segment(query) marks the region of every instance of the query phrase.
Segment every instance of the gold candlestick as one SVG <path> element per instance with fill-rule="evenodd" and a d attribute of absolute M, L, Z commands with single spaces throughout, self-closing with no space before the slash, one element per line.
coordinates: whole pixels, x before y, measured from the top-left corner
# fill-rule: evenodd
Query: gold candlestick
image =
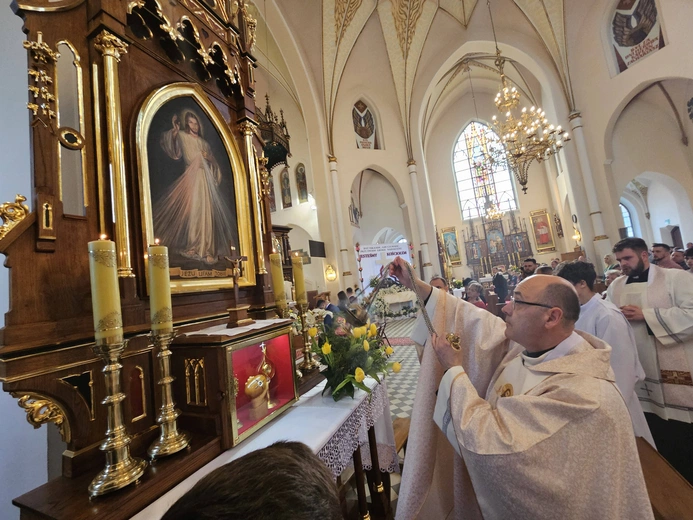
<path fill-rule="evenodd" d="M 171 352 L 169 346 L 175 336 L 173 329 L 152 331 L 150 337 L 158 353 L 159 364 L 161 373 L 161 378 L 158 383 L 161 387 L 162 397 L 162 402 L 157 422 L 161 426 L 160 438 L 150 445 L 148 453 L 151 460 L 176 453 L 187 447 L 191 440 L 190 434 L 177 429 L 177 420 L 181 412 L 177 409 L 173 398 L 172 383 L 176 378 L 171 376 L 170 361 Z"/>
<path fill-rule="evenodd" d="M 304 341 L 303 355 L 304 357 L 303 361 L 299 365 L 299 369 L 305 371 L 313 370 L 319 367 L 319 363 L 312 358 L 312 353 L 310 348 L 311 344 L 308 332 L 308 326 L 306 322 L 306 316 L 308 308 L 308 304 L 300 304 L 299 307 L 301 312 L 302 330 Z"/>
<path fill-rule="evenodd" d="M 102 403 L 108 406 L 106 439 L 100 446 L 100 450 L 105 452 L 106 458 L 106 466 L 90 483 L 88 490 L 92 497 L 102 495 L 122 488 L 138 480 L 143 474 L 147 462 L 139 458 L 131 457 L 129 449 L 131 438 L 126 432 L 124 422 L 121 402 L 126 398 L 125 394 L 121 392 L 120 375 L 122 366 L 120 362 L 121 355 L 126 345 L 121 336 L 98 338 L 92 350 L 106 363 L 103 371 L 105 379 L 106 395 Z"/>

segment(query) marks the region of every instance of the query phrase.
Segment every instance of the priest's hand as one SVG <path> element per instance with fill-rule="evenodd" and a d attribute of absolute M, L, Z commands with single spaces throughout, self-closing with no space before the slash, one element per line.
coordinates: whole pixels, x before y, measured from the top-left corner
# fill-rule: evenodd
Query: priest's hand
<path fill-rule="evenodd" d="M 445 337 L 434 334 L 431 337 L 431 343 L 440 363 L 445 370 L 455 366 L 462 366 L 462 350 L 455 350 Z"/>
<path fill-rule="evenodd" d="M 406 287 L 416 291 L 421 299 L 425 301 L 430 295 L 432 290 L 431 286 L 418 278 L 415 272 L 405 259 L 397 256 L 389 266 L 389 272 L 390 276 L 394 276 Z"/>
<path fill-rule="evenodd" d="M 644 321 L 644 317 L 642 309 L 640 307 L 633 305 L 627 305 L 620 308 L 625 317 L 630 321 Z"/>

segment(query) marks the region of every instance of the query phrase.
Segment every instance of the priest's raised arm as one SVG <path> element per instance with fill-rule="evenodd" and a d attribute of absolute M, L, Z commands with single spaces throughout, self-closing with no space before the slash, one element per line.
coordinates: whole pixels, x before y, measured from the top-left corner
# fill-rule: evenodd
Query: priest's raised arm
<path fill-rule="evenodd" d="M 653 518 L 641 470 L 629 414 L 615 384 L 609 363 L 610 347 L 593 336 L 573 332 L 580 308 L 574 288 L 566 281 L 553 276 L 535 275 L 523 280 L 515 290 L 514 300 L 505 305 L 506 322 L 465 302 L 431 288 L 417 279 L 411 279 L 412 270 L 399 258 L 390 270 L 406 285 L 414 288 L 425 303 L 435 333 L 427 340 L 412 417 L 407 458 L 398 503 L 398 519 L 431 518 L 431 510 L 450 518 L 556 518 Z M 456 453 L 448 452 L 441 435 L 430 432 L 434 419 Z M 452 333 L 460 337 L 459 349 L 455 349 L 446 338 Z M 442 479 L 436 466 L 451 466 Z M 426 458 L 413 450 L 426 452 Z"/>

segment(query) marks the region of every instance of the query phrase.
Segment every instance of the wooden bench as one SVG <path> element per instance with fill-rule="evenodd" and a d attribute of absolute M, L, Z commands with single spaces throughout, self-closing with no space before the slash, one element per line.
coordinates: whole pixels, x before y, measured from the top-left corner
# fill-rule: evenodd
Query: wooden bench
<path fill-rule="evenodd" d="M 409 417 L 405 418 L 396 417 L 393 422 L 393 428 L 394 432 L 396 453 L 399 453 L 402 449 L 406 450 L 411 420 Z"/>
<path fill-rule="evenodd" d="M 637 437 L 636 442 L 646 485 L 655 518 L 659 520 L 677 520 L 693 517 L 693 486 L 686 480 L 643 438 Z"/>

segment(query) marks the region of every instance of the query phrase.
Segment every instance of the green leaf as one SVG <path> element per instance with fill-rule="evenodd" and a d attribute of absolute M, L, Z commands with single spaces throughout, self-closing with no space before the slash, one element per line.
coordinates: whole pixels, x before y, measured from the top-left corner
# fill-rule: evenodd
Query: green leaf
<path fill-rule="evenodd" d="M 363 390 L 369 394 L 371 393 L 371 389 L 366 385 L 365 384 L 354 381 L 353 384 L 359 388 Z"/>

